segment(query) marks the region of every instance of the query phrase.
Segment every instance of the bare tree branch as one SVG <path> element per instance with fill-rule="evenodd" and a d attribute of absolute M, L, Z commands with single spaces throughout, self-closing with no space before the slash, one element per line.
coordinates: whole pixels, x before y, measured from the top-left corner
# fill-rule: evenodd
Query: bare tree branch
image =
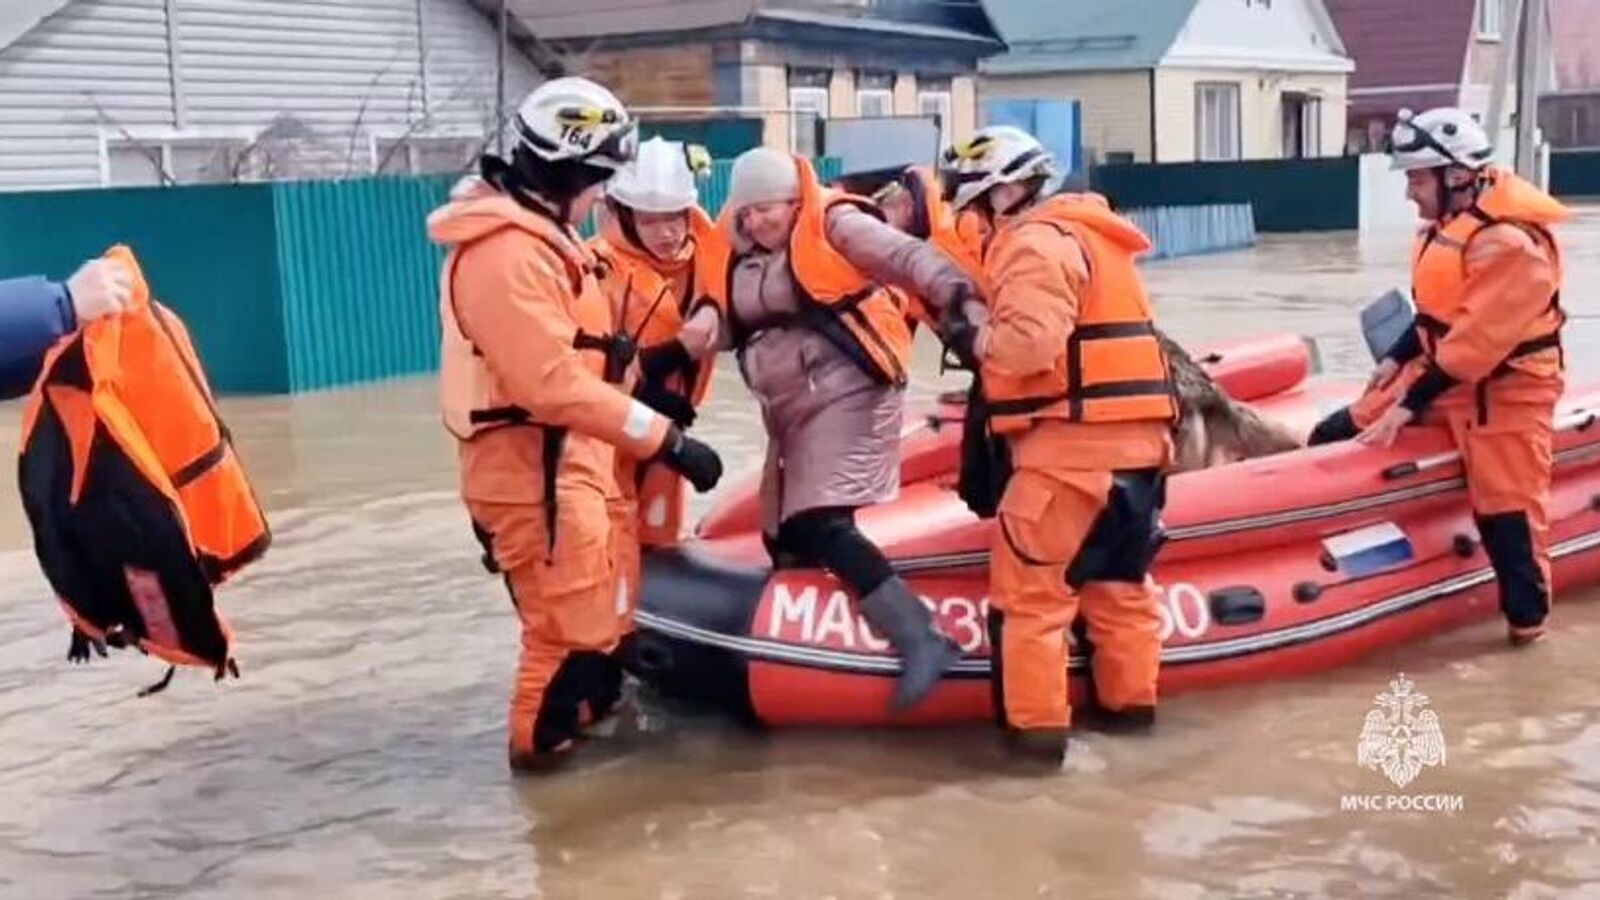
<path fill-rule="evenodd" d="M 110 115 L 93 92 L 81 91 L 83 95 L 93 109 L 100 124 L 114 128 L 127 145 L 149 161 L 160 179 L 160 186 L 168 187 L 177 185 L 176 179 L 168 169 L 159 146 L 149 144 L 133 135 L 119 122 Z"/>
<path fill-rule="evenodd" d="M 473 85 L 473 79 L 469 76 L 462 76 L 445 97 L 425 108 L 422 115 L 409 122 L 406 128 L 390 145 L 373 169 L 378 172 L 383 171 L 392 161 L 396 153 L 409 146 L 411 141 L 416 135 L 433 121 L 434 111 L 459 99 Z"/>
<path fill-rule="evenodd" d="M 377 92 L 380 81 L 391 71 L 405 49 L 398 46 L 387 62 L 369 81 L 361 99 L 353 122 L 350 127 L 350 132 L 345 161 L 344 176 L 351 177 L 356 146 L 359 136 L 363 133 L 362 129 L 367 111 Z"/>

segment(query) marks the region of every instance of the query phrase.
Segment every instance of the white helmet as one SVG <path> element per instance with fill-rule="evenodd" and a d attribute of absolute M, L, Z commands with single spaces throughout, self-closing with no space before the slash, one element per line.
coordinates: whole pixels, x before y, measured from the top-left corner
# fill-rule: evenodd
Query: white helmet
<path fill-rule="evenodd" d="M 695 177 L 709 170 L 710 158 L 703 147 L 667 141 L 658 136 L 642 143 L 634 160 L 607 183 L 607 195 L 622 206 L 641 212 L 668 213 L 686 210 L 699 203 Z"/>
<path fill-rule="evenodd" d="M 618 98 L 603 86 L 584 78 L 564 77 L 545 82 L 528 95 L 516 113 L 515 126 L 519 142 L 539 158 L 548 161 L 574 160 L 609 169 L 619 169 L 633 158 L 637 149 L 636 124 Z"/>
<path fill-rule="evenodd" d="M 1460 109 L 1446 107 L 1415 114 L 1409 109 L 1401 109 L 1391 136 L 1391 169 L 1401 171 L 1437 168 L 1454 165 L 1478 171 L 1491 163 L 1493 154 L 1492 142 L 1484 129 L 1471 115 Z"/>
<path fill-rule="evenodd" d="M 962 209 L 998 185 L 1024 181 L 1037 176 L 1054 174 L 1053 156 L 1035 137 L 1020 128 L 1002 125 L 987 127 L 978 131 L 973 137 L 946 150 L 943 157 L 946 183 L 946 196 L 956 210 Z"/>

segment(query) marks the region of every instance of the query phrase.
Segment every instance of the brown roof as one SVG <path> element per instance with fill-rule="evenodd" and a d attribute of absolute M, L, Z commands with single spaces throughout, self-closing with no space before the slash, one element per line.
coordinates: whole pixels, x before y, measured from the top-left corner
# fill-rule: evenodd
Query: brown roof
<path fill-rule="evenodd" d="M 1460 85 L 1474 28 L 1475 0 L 1324 0 L 1356 67 L 1349 83 L 1352 115 L 1390 113 L 1402 106 L 1422 107 L 1458 102 L 1459 90 L 1441 90 L 1438 85 Z M 1403 93 L 1365 94 L 1366 89 L 1412 89 Z"/>

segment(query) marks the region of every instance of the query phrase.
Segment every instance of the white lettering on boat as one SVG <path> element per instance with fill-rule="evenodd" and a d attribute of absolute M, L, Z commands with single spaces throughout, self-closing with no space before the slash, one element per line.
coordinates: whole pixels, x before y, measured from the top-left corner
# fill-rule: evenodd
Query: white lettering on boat
<path fill-rule="evenodd" d="M 764 638 L 847 649 L 861 649 L 882 653 L 891 651 L 889 643 L 876 633 L 856 612 L 855 605 L 846 590 L 828 590 L 825 600 L 818 586 L 810 585 L 797 589 L 780 582 L 772 587 Z M 968 653 L 987 652 L 987 617 L 989 606 L 986 598 L 978 600 L 957 596 L 935 599 L 924 596 L 920 599 L 940 622 L 945 630 Z"/>
<path fill-rule="evenodd" d="M 1161 619 L 1160 641 L 1164 644 L 1176 635 L 1188 640 L 1197 640 L 1207 633 L 1211 625 L 1209 603 L 1205 594 L 1197 586 L 1183 582 L 1176 582 L 1158 587 L 1161 599 L 1158 608 Z"/>
<path fill-rule="evenodd" d="M 797 586 L 781 583 L 772 586 L 763 638 L 787 642 L 878 653 L 892 652 L 891 646 L 860 617 L 850 593 L 841 589 L 824 590 L 816 585 Z M 1198 587 L 1186 581 L 1157 586 L 1161 642 L 1201 640 L 1213 625 L 1207 595 Z M 954 596 L 935 598 L 921 596 L 922 602 L 966 653 L 989 653 L 988 628 L 989 599 Z"/>

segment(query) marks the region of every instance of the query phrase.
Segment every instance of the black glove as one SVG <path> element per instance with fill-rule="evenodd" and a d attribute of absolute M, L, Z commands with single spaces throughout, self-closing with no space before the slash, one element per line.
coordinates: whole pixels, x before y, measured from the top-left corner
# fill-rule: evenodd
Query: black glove
<path fill-rule="evenodd" d="M 941 336 L 943 341 L 956 358 L 961 367 L 969 371 L 976 372 L 980 370 L 980 364 L 976 356 L 975 345 L 979 327 L 964 319 L 958 324 L 947 324 Z"/>
<path fill-rule="evenodd" d="M 73 663 L 86 663 L 91 661 L 91 650 L 102 658 L 107 658 L 106 645 L 104 641 L 93 638 L 74 627 L 72 631 L 67 659 Z"/>
<path fill-rule="evenodd" d="M 977 299 L 964 286 L 952 292 L 945 305 L 941 319 L 940 338 L 954 354 L 961 366 L 971 371 L 978 371 L 978 363 L 974 349 L 979 328 L 966 315 L 964 304 Z"/>
<path fill-rule="evenodd" d="M 670 427 L 663 445 L 654 458 L 687 479 L 699 493 L 705 493 L 716 486 L 723 474 L 723 463 L 712 447 L 684 434 L 676 425 Z"/>
<path fill-rule="evenodd" d="M 647 379 L 639 385 L 635 392 L 635 397 L 659 413 L 670 419 L 682 430 L 692 427 L 697 417 L 697 412 L 692 403 L 682 395 L 666 387 L 658 381 L 650 380 L 647 375 Z"/>
<path fill-rule="evenodd" d="M 684 345 L 679 340 L 673 340 L 664 344 L 642 349 L 639 353 L 640 366 L 646 381 L 661 382 L 670 374 L 685 369 L 691 365 L 693 360 Z"/>

